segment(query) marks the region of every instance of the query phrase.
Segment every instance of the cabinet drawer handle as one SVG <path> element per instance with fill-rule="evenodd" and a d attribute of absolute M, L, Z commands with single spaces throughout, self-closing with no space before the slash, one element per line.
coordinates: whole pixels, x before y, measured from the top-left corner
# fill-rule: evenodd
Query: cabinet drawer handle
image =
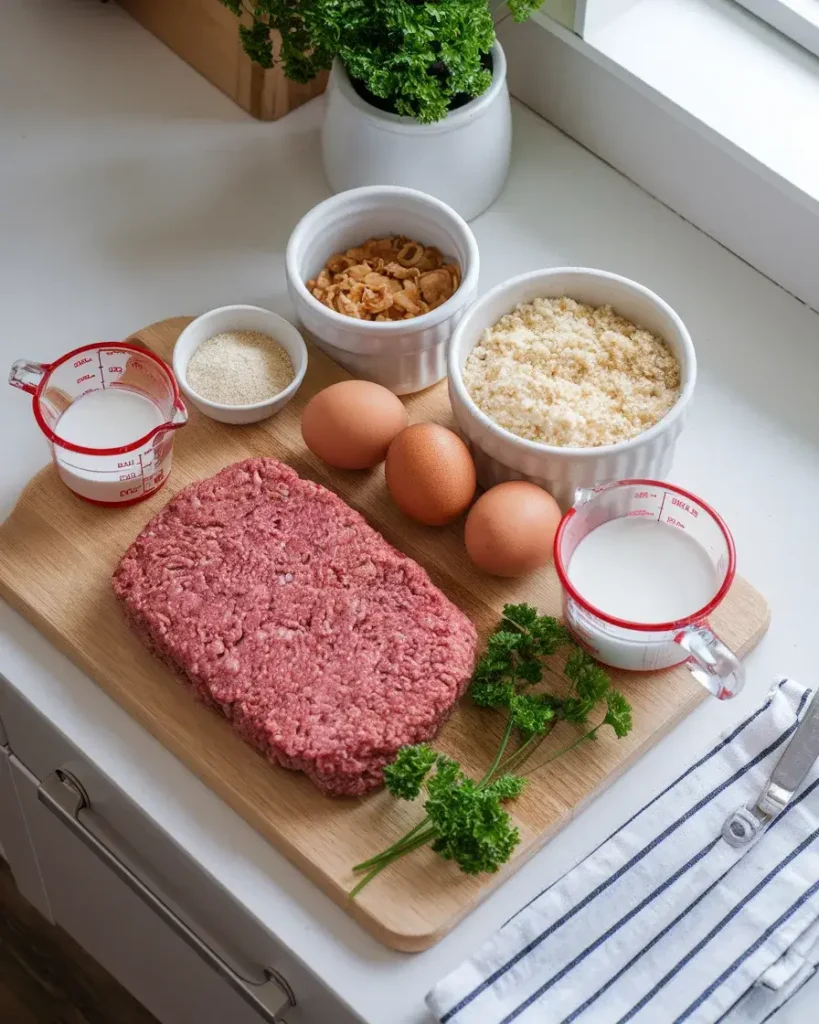
<path fill-rule="evenodd" d="M 90 801 L 80 782 L 66 769 L 59 769 L 44 780 L 38 788 L 38 800 L 53 814 L 195 952 L 210 967 L 219 975 L 269 1024 L 285 1024 L 277 1014 L 285 1008 L 295 1006 L 296 1001 L 291 987 L 279 973 L 271 968 L 264 968 L 265 982 L 259 983 L 243 978 L 213 950 L 124 864 L 78 817 L 80 811 L 91 807 Z"/>

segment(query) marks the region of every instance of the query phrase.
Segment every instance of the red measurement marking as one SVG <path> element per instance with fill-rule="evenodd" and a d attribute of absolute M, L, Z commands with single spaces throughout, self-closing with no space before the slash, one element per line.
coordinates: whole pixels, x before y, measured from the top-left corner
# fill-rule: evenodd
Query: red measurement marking
<path fill-rule="evenodd" d="M 645 509 L 639 509 L 635 510 L 632 510 L 627 513 L 627 517 L 653 517 L 653 512 L 649 510 Z"/>
<path fill-rule="evenodd" d="M 85 357 L 78 360 L 73 363 L 74 368 L 78 368 L 82 366 L 92 362 L 91 357 Z"/>
<path fill-rule="evenodd" d="M 117 469 L 123 469 L 135 465 L 135 459 L 131 459 L 124 462 L 118 462 Z"/>
<path fill-rule="evenodd" d="M 136 471 L 132 471 L 128 473 L 124 473 L 119 476 L 120 481 L 125 481 L 138 478 L 140 474 Z"/>
<path fill-rule="evenodd" d="M 675 526 L 684 530 L 686 529 L 685 524 L 678 520 L 674 518 L 669 516 L 665 521 L 670 525 Z"/>
<path fill-rule="evenodd" d="M 113 374 L 115 373 L 122 374 L 124 368 L 120 366 L 110 366 L 109 369 L 109 373 Z"/>
<path fill-rule="evenodd" d="M 141 486 L 140 485 L 134 487 L 122 489 L 120 492 L 120 496 L 124 498 L 133 495 L 139 494 L 141 490 Z"/>
<path fill-rule="evenodd" d="M 600 655 L 599 648 L 594 644 L 590 633 L 576 622 L 574 622 L 572 627 L 575 638 L 579 645 L 594 656 Z"/>
<path fill-rule="evenodd" d="M 79 384 L 85 381 L 93 379 L 95 375 L 93 373 L 89 373 L 84 375 L 77 378 L 75 383 Z"/>
<path fill-rule="evenodd" d="M 672 500 L 672 505 L 680 508 L 696 519 L 698 516 L 698 511 L 682 500 L 675 497 Z"/>
<path fill-rule="evenodd" d="M 633 496 L 635 500 L 645 499 L 649 497 L 649 492 L 645 491 L 639 491 L 635 492 Z"/>

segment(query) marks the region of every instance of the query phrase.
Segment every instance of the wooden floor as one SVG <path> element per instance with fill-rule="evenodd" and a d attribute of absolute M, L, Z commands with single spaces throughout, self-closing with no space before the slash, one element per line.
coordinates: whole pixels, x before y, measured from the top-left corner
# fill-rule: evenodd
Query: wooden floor
<path fill-rule="evenodd" d="M 61 929 L 51 925 L 18 894 L 7 864 L 0 857 L 0 1023 L 5 1024 L 157 1024 L 154 1017 L 138 1003 Z"/>

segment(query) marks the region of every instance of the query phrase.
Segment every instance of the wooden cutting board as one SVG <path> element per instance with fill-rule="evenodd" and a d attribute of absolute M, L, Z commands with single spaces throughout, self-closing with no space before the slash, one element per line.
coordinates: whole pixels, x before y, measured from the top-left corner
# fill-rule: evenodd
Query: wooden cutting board
<path fill-rule="evenodd" d="M 299 428 L 301 408 L 316 391 L 348 375 L 311 346 L 308 372 L 298 395 L 279 415 L 257 426 L 225 426 L 191 411 L 190 424 L 176 434 L 173 469 L 165 489 L 141 504 L 123 510 L 96 508 L 72 496 L 49 465 L 30 482 L 0 533 L 0 593 L 229 804 L 375 936 L 394 948 L 413 952 L 430 946 L 707 696 L 683 668 L 643 674 L 611 673 L 634 707 L 634 730 L 620 742 L 608 731 L 535 775 L 523 796 L 509 806 L 523 837 L 516 856 L 497 876 L 467 877 L 426 849 L 385 870 L 354 902 L 346 895 L 356 880 L 350 868 L 396 840 L 421 817 L 418 809 L 380 792 L 359 800 L 322 797 L 303 775 L 272 766 L 233 733 L 225 719 L 196 701 L 167 668 L 151 657 L 128 629 L 111 592 L 110 577 L 118 559 L 144 525 L 181 487 L 250 456 L 274 456 L 288 462 L 301 474 L 332 487 L 397 546 L 425 566 L 436 583 L 476 622 L 483 641 L 507 601 L 527 601 L 545 613 L 560 614 L 559 584 L 552 567 L 517 582 L 491 578 L 474 569 L 464 553 L 461 521 L 444 528 L 423 527 L 404 518 L 386 494 L 382 466 L 368 472 L 341 472 L 326 467 L 304 447 Z M 499 742 L 501 716 L 471 707 L 467 699 L 457 708 L 436 743 L 477 776 L 488 766 Z M 749 652 L 766 631 L 770 614 L 764 598 L 739 577 L 713 620 L 714 627 L 740 655 Z M 431 420 L 452 425 L 444 382 L 406 400 L 412 421 Z M 175 318 L 145 329 L 132 337 L 169 360 L 174 341 L 189 319 Z M 572 727 L 564 723 L 551 741 L 562 747 L 572 740 Z"/>

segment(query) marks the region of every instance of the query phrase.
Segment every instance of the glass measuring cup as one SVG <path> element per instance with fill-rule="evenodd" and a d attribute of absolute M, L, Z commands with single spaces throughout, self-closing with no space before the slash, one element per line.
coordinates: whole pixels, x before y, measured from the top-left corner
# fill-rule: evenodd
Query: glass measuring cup
<path fill-rule="evenodd" d="M 48 440 L 54 464 L 61 479 L 74 493 L 91 503 L 106 506 L 124 506 L 134 504 L 150 496 L 164 483 L 171 469 L 173 432 L 187 422 L 188 416 L 171 369 L 161 359 L 144 349 L 127 343 L 100 343 L 76 348 L 48 365 L 19 359 L 12 367 L 8 383 L 31 394 L 35 419 Z M 149 399 L 158 409 L 163 421 L 146 433 L 117 447 L 105 447 L 105 430 L 101 430 L 99 447 L 88 447 L 63 440 L 55 431 L 59 419 L 74 402 L 90 393 L 110 389 L 122 389 Z"/>
<path fill-rule="evenodd" d="M 707 619 L 725 597 L 735 576 L 736 556 L 732 537 L 722 518 L 698 497 L 665 482 L 638 479 L 622 481 L 577 491 L 575 505 L 563 516 L 555 537 L 554 561 L 563 589 L 564 623 L 577 641 L 602 663 L 627 670 L 655 670 L 685 663 L 694 677 L 720 700 L 735 696 L 744 684 L 744 669 L 737 657 L 711 630 Z M 643 517 L 665 524 L 670 528 L 683 530 L 703 549 L 714 568 L 715 584 L 713 595 L 704 606 L 675 621 L 656 623 L 634 622 L 615 617 L 593 606 L 571 582 L 568 571 L 571 559 L 580 542 L 598 526 L 621 517 Z"/>

